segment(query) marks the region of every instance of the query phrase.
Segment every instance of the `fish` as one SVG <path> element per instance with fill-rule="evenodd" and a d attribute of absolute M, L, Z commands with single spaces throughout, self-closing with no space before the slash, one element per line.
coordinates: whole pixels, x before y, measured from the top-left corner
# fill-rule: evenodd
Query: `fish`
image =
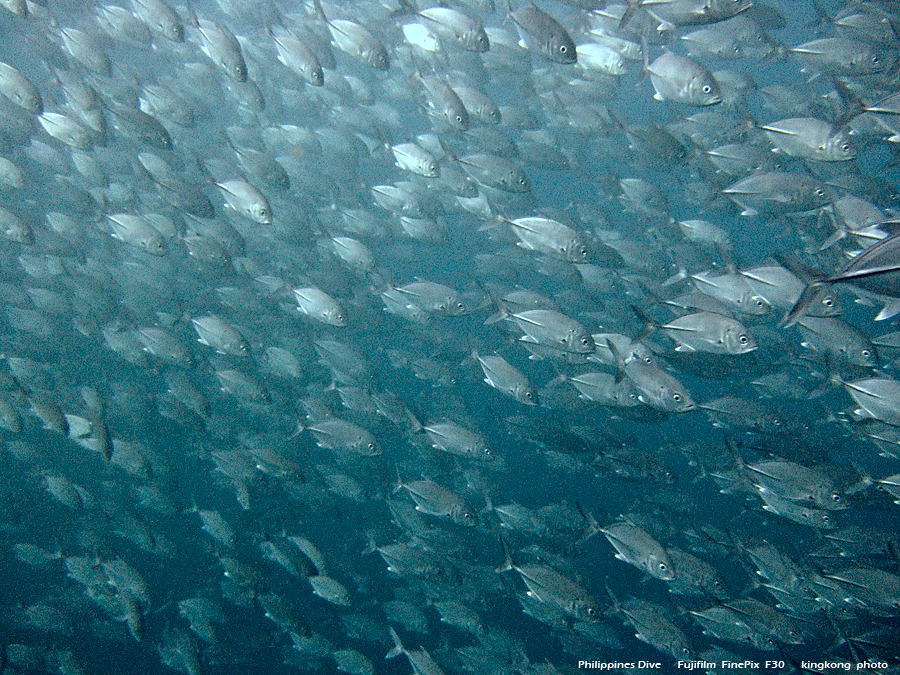
<path fill-rule="evenodd" d="M 769 216 L 790 213 L 801 213 L 825 206 L 829 201 L 828 193 L 824 185 L 803 174 L 774 171 L 755 174 L 737 182 L 721 191 L 743 209 L 741 216 Z"/>
<path fill-rule="evenodd" d="M 645 70 L 649 75 L 655 91 L 654 99 L 658 101 L 668 101 L 697 106 L 708 106 L 720 103 L 722 99 L 719 85 L 712 73 L 698 62 L 666 50 L 660 57 L 645 66 Z"/>
<path fill-rule="evenodd" d="M 647 533 L 640 528 L 627 522 L 621 522 L 598 528 L 616 550 L 618 559 L 641 568 L 655 578 L 667 581 L 677 578 L 677 571 L 664 548 Z"/>
<path fill-rule="evenodd" d="M 195 27 L 197 32 L 195 38 L 202 52 L 218 67 L 233 80 L 240 83 L 246 82 L 248 78 L 247 66 L 238 40 L 227 26 L 221 20 L 211 21 L 204 19 L 198 19 Z"/>
<path fill-rule="evenodd" d="M 287 30 L 277 31 L 273 29 L 271 36 L 278 52 L 278 60 L 286 67 L 298 75 L 310 85 L 320 87 L 324 85 L 324 71 L 315 51 L 300 39 Z"/>
<path fill-rule="evenodd" d="M 520 566 L 513 563 L 508 554 L 505 563 L 497 568 L 496 572 L 516 571 L 527 587 L 529 596 L 539 602 L 547 604 L 560 610 L 569 615 L 584 621 L 594 621 L 598 615 L 599 607 L 591 595 L 576 582 L 570 579 L 551 567 L 538 564 L 528 564 Z"/>
<path fill-rule="evenodd" d="M 348 421 L 337 418 L 329 417 L 306 427 L 314 436 L 319 447 L 334 450 L 346 451 L 368 457 L 381 455 L 381 449 L 374 436 L 367 429 Z"/>
<path fill-rule="evenodd" d="M 493 460 L 493 453 L 482 436 L 451 421 L 447 421 L 433 424 L 425 425 L 423 429 L 435 449 L 454 455 L 477 460 L 488 461 Z"/>
<path fill-rule="evenodd" d="M 564 65 L 575 64 L 578 59 L 576 46 L 573 39 L 562 25 L 555 19 L 534 4 L 530 2 L 516 11 L 510 10 L 509 15 L 522 35 L 525 42 L 541 53 L 544 57 L 552 62 Z"/>
<path fill-rule="evenodd" d="M 750 331 L 739 322 L 726 316 L 710 312 L 699 312 L 688 314 L 662 324 L 655 322 L 642 312 L 637 310 L 651 325 L 655 325 L 676 343 L 676 352 L 703 352 L 715 354 L 740 355 L 754 351 L 757 347 L 756 341 Z"/>
<path fill-rule="evenodd" d="M 586 244 L 581 236 L 574 230 L 563 224 L 551 219 L 537 218 L 522 218 L 512 221 L 507 221 L 514 234 L 519 238 L 518 245 L 526 249 L 555 256 L 573 263 L 590 262 L 590 255 Z"/>
<path fill-rule="evenodd" d="M 0 94 L 13 103 L 24 110 L 38 116 L 43 113 L 43 101 L 39 91 L 34 83 L 13 66 L 0 61 Z"/>
<path fill-rule="evenodd" d="M 245 667 L 248 654 L 268 673 L 309 670 L 368 675 L 398 666 L 416 673 L 570 671 L 592 653 L 620 666 L 628 654 L 662 665 L 772 661 L 780 648 L 797 663 L 893 664 L 898 587 L 893 552 L 897 545 L 900 441 L 897 334 L 878 326 L 897 311 L 898 114 L 898 3 L 752 3 L 742 0 L 443 2 L 177 3 L 167 0 L 89 3 L 0 2 L 0 436 L 15 490 L 3 492 L 4 584 L 0 597 L 18 631 L 1 653 L 9 672 L 107 672 L 112 661 L 194 674 Z M 511 557 L 489 545 L 502 533 Z M 82 647 L 101 637 L 104 653 Z"/>
<path fill-rule="evenodd" d="M 850 161 L 856 157 L 856 151 L 851 142 L 849 134 L 827 122 L 814 118 L 790 118 L 767 124 L 760 125 L 777 151 L 796 157 L 821 161 Z"/>
<path fill-rule="evenodd" d="M 442 517 L 447 517 L 456 523 L 468 526 L 476 526 L 479 520 L 477 512 L 465 499 L 448 489 L 428 479 L 406 483 L 398 479 L 394 491 L 405 490 L 415 502 L 417 511 L 430 515 Z"/>
<path fill-rule="evenodd" d="M 364 26 L 356 22 L 346 19 L 338 19 L 328 20 L 319 0 L 314 0 L 316 12 L 319 19 L 326 24 L 336 46 L 342 51 L 379 71 L 387 71 L 390 67 L 390 58 L 387 50 L 383 43 Z"/>
<path fill-rule="evenodd" d="M 536 390 L 524 374 L 506 361 L 503 357 L 495 355 L 481 356 L 475 351 L 472 355 L 473 360 L 479 364 L 484 374 L 484 382 L 490 386 L 511 397 L 518 402 L 530 406 L 538 406 L 538 394 Z"/>
<path fill-rule="evenodd" d="M 576 354 L 589 354 L 594 352 L 595 344 L 589 331 L 577 321 L 555 310 L 543 309 L 526 310 L 507 316 L 506 320 L 514 322 L 519 329 L 525 334 L 519 339 L 526 343 L 545 346 Z"/>
<path fill-rule="evenodd" d="M 469 51 L 479 53 L 487 52 L 490 48 L 490 40 L 481 21 L 459 10 L 438 6 L 434 6 L 416 12 L 416 16 L 424 20 L 426 26 L 435 32 L 438 37 Z"/>
<path fill-rule="evenodd" d="M 230 180 L 216 183 L 225 200 L 226 208 L 259 224 L 268 225 L 272 224 L 273 218 L 268 199 L 259 189 L 247 182 L 238 180 Z"/>
<path fill-rule="evenodd" d="M 348 322 L 345 311 L 338 301 L 323 291 L 314 287 L 294 288 L 294 295 L 298 305 L 296 310 L 317 321 L 333 326 L 340 327 L 347 326 Z"/>

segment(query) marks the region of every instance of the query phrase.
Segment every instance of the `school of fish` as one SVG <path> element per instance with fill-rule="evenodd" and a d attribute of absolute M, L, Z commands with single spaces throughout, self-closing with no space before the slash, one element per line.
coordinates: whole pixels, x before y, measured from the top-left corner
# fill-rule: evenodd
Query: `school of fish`
<path fill-rule="evenodd" d="M 585 672 L 577 663 L 660 663 L 652 672 L 734 672 L 725 664 L 751 662 L 765 673 L 900 672 L 900 2 L 889 0 L 355 0 L 0 0 L 0 556 L 0 673 L 288 673 L 526 675 Z"/>

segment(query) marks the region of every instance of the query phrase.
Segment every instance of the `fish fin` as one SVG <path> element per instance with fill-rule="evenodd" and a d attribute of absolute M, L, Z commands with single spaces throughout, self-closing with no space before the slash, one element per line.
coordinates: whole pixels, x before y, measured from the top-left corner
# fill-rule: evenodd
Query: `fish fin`
<path fill-rule="evenodd" d="M 759 215 L 757 210 L 748 207 L 741 212 L 740 215 L 743 216 L 749 217 L 750 216 L 755 216 Z"/>
<path fill-rule="evenodd" d="M 607 337 L 605 340 L 607 348 L 610 350 L 616 362 L 617 371 L 615 377 L 615 383 L 618 384 L 626 378 L 624 357 L 610 340 Z"/>
<path fill-rule="evenodd" d="M 689 275 L 686 269 L 681 268 L 676 274 L 670 277 L 661 283 L 661 286 L 669 286 L 679 282 L 687 278 L 692 275 Z"/>
<path fill-rule="evenodd" d="M 781 323 L 782 327 L 786 328 L 795 324 L 805 315 L 806 311 L 814 299 L 818 288 L 823 284 L 819 283 L 812 283 L 807 286 L 801 294 L 794 306 L 789 311 Z"/>
<path fill-rule="evenodd" d="M 762 130 L 768 131 L 774 133 L 786 135 L 791 136 L 797 136 L 800 134 L 798 132 L 781 129 L 771 126 L 767 125 L 759 125 L 758 128 Z M 780 148 L 774 148 L 773 152 L 777 151 L 782 152 Z"/>
<path fill-rule="evenodd" d="M 843 228 L 840 228 L 830 236 L 820 245 L 818 250 L 821 252 L 826 250 L 847 236 L 847 230 Z"/>
<path fill-rule="evenodd" d="M 512 560 L 508 552 L 502 535 L 498 535 L 498 537 L 505 560 L 503 564 L 494 570 L 498 573 L 502 573 L 514 569 L 514 565 Z"/>
<path fill-rule="evenodd" d="M 601 531 L 599 524 L 590 512 L 585 511 L 580 502 L 576 500 L 576 506 L 579 512 L 586 522 L 588 526 L 585 533 L 576 543 L 577 544 L 583 543 Z"/>
<path fill-rule="evenodd" d="M 634 17 L 641 7 L 643 3 L 642 0 L 627 0 L 627 8 L 619 22 L 618 29 L 620 31 L 624 30 Z"/>
<path fill-rule="evenodd" d="M 328 24 L 328 20 L 320 1 L 321 0 L 313 0 L 316 15 L 318 19 Z"/>
<path fill-rule="evenodd" d="M 900 299 L 895 299 L 885 304 L 885 305 L 875 318 L 875 321 L 881 321 L 892 318 L 900 312 Z"/>
<path fill-rule="evenodd" d="M 640 308 L 633 304 L 630 307 L 642 323 L 643 327 L 641 331 L 634 339 L 635 342 L 638 342 L 652 333 L 652 332 L 660 327 L 659 323 Z"/>
<path fill-rule="evenodd" d="M 386 660 L 394 658 L 404 653 L 404 648 L 399 637 L 393 628 L 389 626 L 389 632 L 396 646 L 388 652 L 385 657 Z M 316 4 L 318 5 L 318 0 L 316 0 Z"/>

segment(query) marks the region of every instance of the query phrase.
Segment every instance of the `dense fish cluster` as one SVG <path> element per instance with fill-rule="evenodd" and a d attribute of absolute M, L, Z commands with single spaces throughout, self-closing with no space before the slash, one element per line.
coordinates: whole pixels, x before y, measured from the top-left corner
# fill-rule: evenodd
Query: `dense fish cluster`
<path fill-rule="evenodd" d="M 777 673 L 827 672 L 814 664 L 897 673 L 900 638 L 900 330 L 900 186 L 900 5 L 893 1 L 587 0 L 295 2 L 284 0 L 1 0 L 0 15 L 0 442 L 2 448 L 0 673 L 288 673 L 530 675 L 578 672 L 577 662 L 660 662 L 665 673 L 684 660 L 709 673 L 749 660 Z"/>

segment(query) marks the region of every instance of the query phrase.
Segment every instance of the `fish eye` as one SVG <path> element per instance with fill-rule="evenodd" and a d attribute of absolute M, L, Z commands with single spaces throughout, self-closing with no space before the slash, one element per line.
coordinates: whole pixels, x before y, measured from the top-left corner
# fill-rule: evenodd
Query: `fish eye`
<path fill-rule="evenodd" d="M 676 402 L 681 402 L 682 398 L 682 397 L 680 394 L 676 393 L 674 394 L 673 395 L 673 400 Z"/>
<path fill-rule="evenodd" d="M 566 54 L 568 51 L 567 47 L 564 43 L 563 45 L 560 45 L 559 48 L 560 53 Z"/>
<path fill-rule="evenodd" d="M 461 115 L 457 115 L 456 118 L 457 123 L 460 124 L 461 124 L 463 120 Z"/>
<path fill-rule="evenodd" d="M 833 502 L 838 503 L 842 502 L 841 501 L 841 496 L 838 494 L 833 494 L 832 497 Z"/>
<path fill-rule="evenodd" d="M 871 356 L 871 354 L 870 350 L 866 349 L 862 350 L 862 356 L 867 359 Z"/>
<path fill-rule="evenodd" d="M 740 343 L 743 344 L 748 344 L 749 340 L 747 336 L 742 334 L 739 338 Z"/>
<path fill-rule="evenodd" d="M 524 186 L 525 184 L 526 186 L 526 179 L 523 177 L 519 177 L 518 180 L 519 184 Z"/>
<path fill-rule="evenodd" d="M 594 608 L 590 607 L 586 610 L 587 615 L 592 617 L 595 616 L 596 612 L 596 610 Z"/>
<path fill-rule="evenodd" d="M 581 341 L 583 345 L 588 345 L 591 343 L 591 339 L 587 337 L 583 337 Z"/>
<path fill-rule="evenodd" d="M 525 394 L 525 398 L 529 399 L 529 400 L 533 398 L 533 394 L 530 392 L 526 392 Z"/>
<path fill-rule="evenodd" d="M 880 59 L 878 55 L 873 55 L 872 59 L 871 60 L 873 64 L 876 64 L 880 62 Z"/>
<path fill-rule="evenodd" d="M 374 451 L 375 449 L 375 444 L 370 442 L 370 443 L 367 444 L 367 448 L 371 451 Z"/>
<path fill-rule="evenodd" d="M 661 572 L 667 572 L 668 570 L 667 565 L 664 563 L 659 563 L 658 567 Z"/>
<path fill-rule="evenodd" d="M 825 514 L 823 514 L 822 518 L 823 522 L 827 524 L 830 523 L 830 522 L 831 519 L 829 515 Z"/>
<path fill-rule="evenodd" d="M 847 152 L 849 152 L 850 148 L 850 146 L 848 143 L 844 143 L 841 147 L 842 151 Z"/>
<path fill-rule="evenodd" d="M 817 196 L 821 196 L 819 197 L 825 196 L 825 190 L 822 188 L 820 187 L 815 190 Z"/>
<path fill-rule="evenodd" d="M 706 85 L 704 85 L 702 89 L 703 93 L 709 93 L 712 91 L 712 87 L 708 84 Z"/>
<path fill-rule="evenodd" d="M 467 512 L 467 513 L 464 514 L 464 518 L 467 520 L 470 520 L 472 516 L 471 515 L 471 514 Z"/>
<path fill-rule="evenodd" d="M 829 308 L 833 307 L 834 303 L 834 300 L 830 297 L 826 297 L 828 298 L 823 299 L 822 303 L 827 307 Z"/>

